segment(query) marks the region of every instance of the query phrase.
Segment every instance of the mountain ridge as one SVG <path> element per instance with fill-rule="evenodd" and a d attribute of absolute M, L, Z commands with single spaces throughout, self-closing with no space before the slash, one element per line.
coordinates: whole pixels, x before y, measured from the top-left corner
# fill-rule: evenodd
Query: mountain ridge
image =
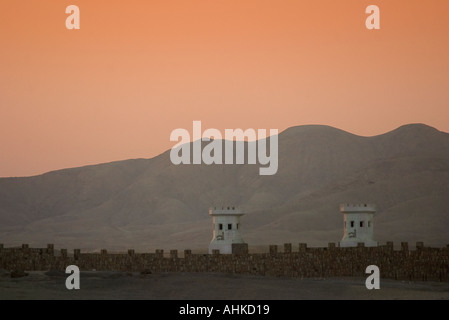
<path fill-rule="evenodd" d="M 174 165 L 170 162 L 168 150 L 151 159 L 132 159 L 54 171 L 37 176 L 18 178 L 0 178 L 0 242 L 17 245 L 25 241 L 42 244 L 51 243 L 92 249 L 102 246 L 110 248 L 177 248 L 176 245 L 188 245 L 192 248 L 207 248 L 211 235 L 211 221 L 207 211 L 207 207 L 231 203 L 242 206 L 248 213 L 242 219 L 244 239 L 251 245 L 290 242 L 307 242 L 314 244 L 339 241 L 342 234 L 342 217 L 337 208 L 340 202 L 374 202 L 377 206 L 375 234 L 379 241 L 423 241 L 440 245 L 449 243 L 449 235 L 439 227 L 449 223 L 449 160 L 449 134 L 423 124 L 409 124 L 383 134 L 369 137 L 360 136 L 328 126 L 314 125 L 289 127 L 279 134 L 279 170 L 274 176 L 259 176 L 258 171 L 259 165 Z M 412 216 L 416 223 L 407 220 L 406 212 L 415 212 L 417 204 L 431 212 L 432 220 L 424 223 L 422 216 Z M 400 240 L 396 235 L 404 235 Z"/>

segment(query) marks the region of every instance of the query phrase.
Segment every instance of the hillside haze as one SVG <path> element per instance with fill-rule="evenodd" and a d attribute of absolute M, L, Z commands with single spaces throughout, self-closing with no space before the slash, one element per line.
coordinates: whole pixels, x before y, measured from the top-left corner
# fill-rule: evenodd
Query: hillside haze
<path fill-rule="evenodd" d="M 210 206 L 239 205 L 248 212 L 241 220 L 243 237 L 250 246 L 306 242 L 310 245 L 325 245 L 329 242 L 339 242 L 343 233 L 343 218 L 339 210 L 339 203 L 374 203 L 377 207 L 374 226 L 374 238 L 380 242 L 391 241 L 424 241 L 426 245 L 444 245 L 449 243 L 449 134 L 422 124 L 410 124 L 379 136 L 363 137 L 327 126 L 313 125 L 292 127 L 279 134 L 279 159 L 278 172 L 272 176 L 259 175 L 259 165 L 172 165 L 168 151 L 151 159 L 136 159 L 55 171 L 32 177 L 0 179 L 0 242 L 8 246 L 28 243 L 32 246 L 45 246 L 48 242 L 66 248 L 125 250 L 131 248 L 141 251 L 160 249 L 206 249 L 212 237 L 212 220 L 207 213 Z"/>

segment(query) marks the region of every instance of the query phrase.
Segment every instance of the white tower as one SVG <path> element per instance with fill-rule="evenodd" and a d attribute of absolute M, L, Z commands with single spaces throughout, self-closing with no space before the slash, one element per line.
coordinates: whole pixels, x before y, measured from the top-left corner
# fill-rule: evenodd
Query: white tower
<path fill-rule="evenodd" d="M 363 242 L 366 247 L 374 247 L 378 245 L 377 241 L 373 241 L 373 224 L 374 214 L 376 210 L 374 205 L 366 204 L 340 204 L 340 210 L 344 217 L 344 234 L 342 239 L 340 242 L 340 247 L 356 247 L 359 242 Z"/>
<path fill-rule="evenodd" d="M 239 243 L 244 243 L 240 233 L 240 217 L 245 214 L 239 209 L 233 206 L 231 207 L 215 207 L 209 209 L 209 215 L 213 217 L 213 237 L 209 247 L 209 253 L 212 253 L 212 250 L 219 250 L 221 254 L 232 254 L 232 244 Z"/>

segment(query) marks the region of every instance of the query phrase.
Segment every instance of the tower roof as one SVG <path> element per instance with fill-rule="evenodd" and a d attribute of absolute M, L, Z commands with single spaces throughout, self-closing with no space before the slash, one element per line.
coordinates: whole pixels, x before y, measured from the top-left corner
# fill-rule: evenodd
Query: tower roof
<path fill-rule="evenodd" d="M 214 215 L 229 215 L 229 216 L 233 215 L 240 216 L 245 214 L 240 208 L 233 206 L 215 206 L 217 207 L 213 207 L 209 208 L 209 215 L 213 216 Z"/>
<path fill-rule="evenodd" d="M 376 212 L 376 208 L 374 204 L 351 204 L 345 203 L 347 204 L 340 204 L 340 209 L 341 213 L 370 213 L 374 214 Z"/>

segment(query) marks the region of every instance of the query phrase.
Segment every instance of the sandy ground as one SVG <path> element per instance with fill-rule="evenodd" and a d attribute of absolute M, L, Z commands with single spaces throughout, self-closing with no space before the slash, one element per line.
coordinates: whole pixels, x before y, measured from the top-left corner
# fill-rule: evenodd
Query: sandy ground
<path fill-rule="evenodd" d="M 13 299 L 37 299 L 41 300 L 54 299 L 126 299 L 201 300 L 222 299 L 249 300 L 328 299 L 407 299 L 442 299 L 449 300 L 449 283 L 429 282 L 409 282 L 381 279 L 379 290 L 366 290 L 364 278 L 297 279 L 211 273 L 162 273 L 143 275 L 136 273 L 102 272 L 81 272 L 80 290 L 67 290 L 65 286 L 66 273 L 53 272 L 30 272 L 28 276 L 20 278 L 12 278 L 6 273 L 0 274 L 0 300 Z"/>

